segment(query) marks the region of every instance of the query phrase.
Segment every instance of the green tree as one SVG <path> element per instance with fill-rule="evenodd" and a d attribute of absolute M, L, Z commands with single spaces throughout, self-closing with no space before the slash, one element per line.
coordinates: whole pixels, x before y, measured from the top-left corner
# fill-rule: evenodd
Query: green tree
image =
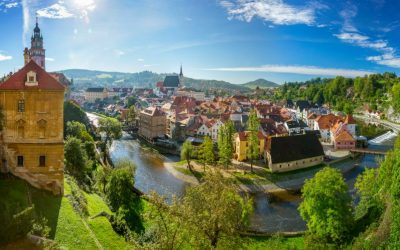
<path fill-rule="evenodd" d="M 137 112 L 135 106 L 131 106 L 128 111 L 126 119 L 126 124 L 129 126 L 134 126 L 136 122 L 137 114 Z"/>
<path fill-rule="evenodd" d="M 134 176 L 135 168 L 133 164 L 127 161 L 117 163 L 115 168 L 110 173 L 107 181 L 106 190 L 106 197 L 114 211 L 116 211 L 123 205 L 129 205 L 136 197 L 134 190 Z"/>
<path fill-rule="evenodd" d="M 204 182 L 197 186 L 191 187 L 188 189 L 181 206 L 179 210 L 185 226 L 189 232 L 190 242 L 198 249 L 219 249 L 240 248 L 242 241 L 239 232 L 244 229 L 248 222 L 249 216 L 252 211 L 252 202 L 246 196 L 242 197 L 238 194 L 236 188 L 231 181 L 225 178 L 219 173 L 210 173 L 204 177 Z"/>
<path fill-rule="evenodd" d="M 86 127 L 84 124 L 77 121 L 68 121 L 66 125 L 66 136 L 72 136 L 77 138 L 85 142 L 86 141 L 94 141 L 91 135 L 87 132 Z"/>
<path fill-rule="evenodd" d="M 87 173 L 88 173 L 88 161 L 87 156 L 85 150 L 81 147 L 82 141 L 74 137 L 68 137 L 65 143 L 64 150 L 64 154 L 66 162 L 66 171 L 76 178 L 80 181 L 82 181 Z"/>
<path fill-rule="evenodd" d="M 103 152 L 103 158 L 105 164 L 107 162 L 108 150 L 107 150 L 109 145 L 110 147 L 114 139 L 115 140 L 120 139 L 122 136 L 122 130 L 121 123 L 117 120 L 116 119 L 107 117 L 108 118 L 101 118 L 99 121 L 98 131 L 103 134 L 102 139 L 104 143 L 101 148 L 102 148 Z"/>
<path fill-rule="evenodd" d="M 392 100 L 393 98 L 392 102 L 394 107 L 396 111 L 400 111 L 400 83 L 395 84 L 392 88 Z"/>
<path fill-rule="evenodd" d="M 258 136 L 260 124 L 256 113 L 253 109 L 250 113 L 247 129 L 249 131 L 248 134 L 247 139 L 248 143 L 247 152 L 247 158 L 250 160 L 251 172 L 253 172 L 253 165 L 254 161 L 258 159 L 260 154 L 259 151 L 259 145 L 260 141 Z"/>
<path fill-rule="evenodd" d="M 303 201 L 300 205 L 299 210 L 302 217 L 307 223 L 308 230 L 310 235 L 324 243 L 329 244 L 339 244 L 343 242 L 351 231 L 351 228 L 353 219 L 352 215 L 353 209 L 351 203 L 351 199 L 347 186 L 341 173 L 336 169 L 326 167 L 320 171 L 311 179 L 306 180 L 302 190 L 302 195 Z"/>
<path fill-rule="evenodd" d="M 193 147 L 190 141 L 185 141 L 182 146 L 180 154 L 182 160 L 186 160 L 187 164 L 187 168 L 190 169 L 191 169 L 191 165 L 190 164 L 192 159 L 193 153 Z"/>
<path fill-rule="evenodd" d="M 233 138 L 235 131 L 234 126 L 232 121 L 228 121 L 219 129 L 218 140 L 219 162 L 222 165 L 226 168 L 231 164 L 231 160 L 234 152 Z"/>
<path fill-rule="evenodd" d="M 215 161 L 215 159 L 213 143 L 210 137 L 209 136 L 205 136 L 202 144 L 200 147 L 199 153 L 199 157 L 198 158 L 203 162 L 204 166 L 204 172 L 206 164 L 210 165 L 214 165 Z"/>
<path fill-rule="evenodd" d="M 134 106 L 137 102 L 137 98 L 135 96 L 131 96 L 127 98 L 127 107 L 129 107 Z"/>
<path fill-rule="evenodd" d="M 378 173 L 376 169 L 366 169 L 362 174 L 358 176 L 355 185 L 355 187 L 360 198 L 360 200 L 357 206 L 355 211 L 356 219 L 359 219 L 363 217 L 368 216 L 372 217 L 371 220 L 375 221 L 381 215 L 384 208 L 381 200 L 379 196 Z"/>

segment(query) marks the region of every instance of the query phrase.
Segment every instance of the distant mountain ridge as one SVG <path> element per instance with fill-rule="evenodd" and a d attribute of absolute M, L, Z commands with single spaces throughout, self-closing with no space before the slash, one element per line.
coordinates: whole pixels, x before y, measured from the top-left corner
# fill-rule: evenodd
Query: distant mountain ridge
<path fill-rule="evenodd" d="M 280 85 L 274 82 L 263 79 L 257 79 L 257 80 L 249 82 L 242 84 L 242 85 L 252 89 L 254 89 L 258 87 L 260 88 L 264 88 L 279 87 Z"/>
<path fill-rule="evenodd" d="M 73 78 L 75 89 L 85 89 L 91 87 L 154 87 L 157 82 L 163 80 L 165 76 L 171 74 L 164 73 L 160 74 L 149 71 L 144 71 L 135 73 L 113 72 L 79 69 L 60 70 L 59 72 L 64 73 L 69 78 Z M 261 88 L 280 86 L 278 84 L 262 79 L 257 80 L 243 84 L 234 84 L 224 81 L 200 79 L 195 79 L 187 77 L 184 77 L 184 85 L 187 87 L 197 89 L 203 91 L 217 90 L 233 92 L 249 92 L 258 86 Z"/>

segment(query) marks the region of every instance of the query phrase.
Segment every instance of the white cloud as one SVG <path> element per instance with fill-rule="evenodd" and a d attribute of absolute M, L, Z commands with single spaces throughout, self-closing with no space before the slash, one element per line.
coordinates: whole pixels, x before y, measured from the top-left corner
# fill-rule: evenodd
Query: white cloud
<path fill-rule="evenodd" d="M 396 57 L 393 53 L 389 53 L 379 56 L 370 56 L 366 58 L 368 61 L 372 61 L 378 64 L 392 67 L 399 68 L 400 68 L 400 57 Z"/>
<path fill-rule="evenodd" d="M 62 5 L 62 2 L 58 2 L 60 3 L 56 3 L 48 7 L 38 10 L 37 13 L 39 17 L 43 17 L 47 18 L 58 19 L 71 18 L 75 16 L 65 7 L 67 6 Z"/>
<path fill-rule="evenodd" d="M 48 61 L 52 62 L 56 60 L 54 58 L 46 57 L 45 60 Z"/>
<path fill-rule="evenodd" d="M 88 24 L 90 20 L 89 15 L 96 7 L 95 0 L 71 0 L 67 2 L 61 0 L 51 5 L 41 9 L 37 10 L 38 15 L 41 17 L 59 19 L 76 17 L 74 18 L 80 18 L 85 20 Z M 28 1 L 24 0 L 22 1 Z"/>
<path fill-rule="evenodd" d="M 10 2 L 12 3 L 8 3 L 4 5 L 6 9 L 7 8 L 8 9 L 18 7 L 19 3 L 17 2 Z"/>
<path fill-rule="evenodd" d="M 30 24 L 30 11 L 29 4 L 28 0 L 22 0 L 23 18 L 23 32 L 22 36 L 24 47 L 27 47 L 27 36 Z"/>
<path fill-rule="evenodd" d="M 352 19 L 357 15 L 357 7 L 353 5 L 348 3 L 346 9 L 341 11 L 340 14 L 344 21 L 341 33 L 333 35 L 342 41 L 348 43 L 361 47 L 366 48 L 372 49 L 376 51 L 381 53 L 381 55 L 375 56 L 368 56 L 365 60 L 377 63 L 377 64 L 386 66 L 400 68 L 400 57 L 396 56 L 396 51 L 393 47 L 389 46 L 388 41 L 380 39 L 376 40 L 362 34 L 358 30 L 354 24 Z"/>
<path fill-rule="evenodd" d="M 249 22 L 256 17 L 260 18 L 265 21 L 270 22 L 276 25 L 289 25 L 298 24 L 315 25 L 316 13 L 317 10 L 329 8 L 327 6 L 316 2 L 310 3 L 304 6 L 296 6 L 287 4 L 282 0 L 230 0 L 232 1 L 223 0 L 219 1 L 220 5 L 226 9 L 230 19 L 236 19 Z"/>
<path fill-rule="evenodd" d="M 355 5 L 348 2 L 345 8 L 339 13 L 340 15 L 344 20 L 343 26 L 343 30 L 349 32 L 358 32 L 358 31 L 354 24 L 352 19 L 356 16 L 358 12 L 358 8 Z"/>
<path fill-rule="evenodd" d="M 12 56 L 8 56 L 1 53 L 0 54 L 0 61 L 2 61 L 11 60 L 12 58 Z"/>
<path fill-rule="evenodd" d="M 305 75 L 328 76 L 339 76 L 337 75 L 348 77 L 365 76 L 363 75 L 373 74 L 373 72 L 362 70 L 345 69 L 335 68 L 324 68 L 313 66 L 308 66 L 286 65 L 263 65 L 265 66 L 253 67 L 241 67 L 223 68 L 205 69 L 208 70 L 217 71 L 240 72 L 262 72 L 281 73 L 298 74 Z"/>
<path fill-rule="evenodd" d="M 143 65 L 143 67 L 151 67 L 159 65 L 157 64 L 147 64 Z"/>
<path fill-rule="evenodd" d="M 138 58 L 137 61 L 139 62 L 143 62 L 145 60 L 141 58 Z"/>

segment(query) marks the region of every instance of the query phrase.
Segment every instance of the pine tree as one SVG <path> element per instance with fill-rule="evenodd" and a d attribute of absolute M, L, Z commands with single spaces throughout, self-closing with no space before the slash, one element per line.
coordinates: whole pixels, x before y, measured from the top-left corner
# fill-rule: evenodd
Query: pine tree
<path fill-rule="evenodd" d="M 233 142 L 233 138 L 235 130 L 232 121 L 228 121 L 227 123 L 222 126 L 219 130 L 218 139 L 219 161 L 219 163 L 227 168 L 230 165 L 234 150 Z"/>

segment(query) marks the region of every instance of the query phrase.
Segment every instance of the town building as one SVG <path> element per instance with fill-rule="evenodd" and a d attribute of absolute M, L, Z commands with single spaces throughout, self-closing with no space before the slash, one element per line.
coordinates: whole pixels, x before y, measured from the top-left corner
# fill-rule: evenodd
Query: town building
<path fill-rule="evenodd" d="M 236 133 L 234 137 L 234 141 L 235 151 L 234 158 L 239 161 L 243 161 L 247 160 L 247 154 L 249 143 L 248 141 L 249 131 L 243 131 L 245 132 L 240 132 Z M 265 145 L 266 139 L 262 133 L 261 131 L 258 132 L 259 146 L 258 144 L 259 150 L 259 154 L 260 158 L 264 156 Z"/>
<path fill-rule="evenodd" d="M 145 109 L 139 113 L 139 135 L 143 138 L 149 141 L 153 141 L 157 138 L 165 137 L 166 131 L 166 116 L 164 112 L 158 107 L 153 106 Z"/>
<path fill-rule="evenodd" d="M 103 100 L 107 98 L 108 96 L 108 90 L 105 88 L 102 87 L 98 88 L 90 88 L 86 89 L 84 96 L 85 96 L 85 101 L 88 102 L 93 103 L 97 100 Z"/>
<path fill-rule="evenodd" d="M 25 66 L 0 84 L 0 104 L 3 108 L 4 118 L 4 128 L 2 132 L 2 151 L 3 155 L 1 171 L 8 172 L 25 180 L 35 187 L 51 191 L 55 194 L 63 194 L 64 172 L 63 114 L 64 96 L 65 87 L 44 69 L 44 62 L 41 58 L 44 54 L 42 46 L 43 41 L 37 22 L 32 39 L 34 48 L 30 53 L 31 59 L 24 58 Z M 43 51 L 43 55 L 38 52 Z"/>
<path fill-rule="evenodd" d="M 338 121 L 331 129 L 331 141 L 335 149 L 340 150 L 348 150 L 356 148 L 355 124 L 347 124 L 346 122 L 342 121 Z M 351 118 L 345 119 L 345 121 L 349 121 L 349 119 L 351 123 Z"/>
<path fill-rule="evenodd" d="M 285 172 L 314 166 L 322 163 L 324 159 L 324 150 L 318 138 L 315 134 L 304 134 L 302 135 L 275 137 L 269 137 L 267 141 L 266 150 L 266 159 L 267 165 L 272 172 Z"/>

